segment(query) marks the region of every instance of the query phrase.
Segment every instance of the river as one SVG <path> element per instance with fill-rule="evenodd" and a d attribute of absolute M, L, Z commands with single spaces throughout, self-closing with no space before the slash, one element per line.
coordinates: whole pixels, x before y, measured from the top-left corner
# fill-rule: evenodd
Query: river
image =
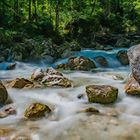
<path fill-rule="evenodd" d="M 129 72 L 129 67 L 125 67 L 120 64 L 116 59 L 113 54 L 117 52 L 104 53 L 106 52 L 99 53 L 97 50 L 97 55 L 101 54 L 106 57 L 110 64 L 108 68 L 99 67 L 95 70 L 91 72 L 73 71 L 63 71 L 63 75 L 73 81 L 75 87 L 71 88 L 56 88 L 34 89 L 27 89 L 21 90 L 8 88 L 8 92 L 13 101 L 12 105 L 16 108 L 18 114 L 9 116 L 0 120 L 0 128 L 12 129 L 11 133 L 5 136 L 0 136 L 0 140 L 10 140 L 16 135 L 20 134 L 29 135 L 32 140 L 97 140 L 138 140 L 140 135 L 140 112 L 139 108 L 140 104 L 140 99 L 136 97 L 132 97 L 128 96 L 124 93 L 124 87 L 123 80 L 115 78 L 118 76 L 124 79 L 126 78 Z M 113 104 L 109 105 L 104 105 L 93 103 L 94 104 L 89 103 L 86 96 L 85 87 L 92 84 L 105 84 L 114 86 L 119 89 L 119 93 L 117 101 Z M 14 79 L 17 77 L 29 77 L 34 70 L 39 67 L 45 69 L 47 65 L 42 62 L 37 64 L 33 63 L 29 63 L 17 62 L 17 66 L 15 70 L 8 71 L 4 70 L 0 70 L 0 78 L 3 80 L 7 80 Z M 53 111 L 51 115 L 39 120 L 35 121 L 25 121 L 23 118 L 23 114 L 26 108 L 33 102 L 38 102 L 46 104 L 50 107 Z M 97 108 L 100 112 L 100 114 L 96 114 L 88 115 L 85 113 L 79 112 L 88 107 L 93 107 Z M 76 55 L 89 56 L 93 58 L 92 51 L 87 50 L 82 52 L 77 53 Z M 50 66 L 55 66 L 56 64 L 61 63 L 68 59 L 64 59 L 58 61 Z M 84 97 L 80 99 L 77 96 L 84 93 Z M 20 140 L 26 140 L 24 139 L 17 139 Z"/>

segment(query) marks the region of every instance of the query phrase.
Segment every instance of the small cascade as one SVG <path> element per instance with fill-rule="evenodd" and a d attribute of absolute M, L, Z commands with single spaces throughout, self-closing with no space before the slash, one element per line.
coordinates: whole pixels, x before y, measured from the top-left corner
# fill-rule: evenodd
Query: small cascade
<path fill-rule="evenodd" d="M 126 48 L 122 49 L 116 49 L 108 51 L 100 50 L 89 50 L 91 49 L 86 50 L 82 50 L 78 52 L 77 52 L 72 56 L 82 56 L 87 57 L 94 61 L 96 65 L 97 69 L 98 68 L 102 67 L 98 61 L 95 59 L 98 57 L 104 58 L 108 64 L 107 68 L 108 67 L 109 68 L 122 67 L 122 65 L 118 59 L 117 58 L 117 53 L 122 50 L 128 51 L 127 50 Z M 54 63 L 54 66 L 57 66 L 59 64 L 63 64 L 67 63 L 69 58 L 64 58 L 66 59 L 61 59 Z"/>

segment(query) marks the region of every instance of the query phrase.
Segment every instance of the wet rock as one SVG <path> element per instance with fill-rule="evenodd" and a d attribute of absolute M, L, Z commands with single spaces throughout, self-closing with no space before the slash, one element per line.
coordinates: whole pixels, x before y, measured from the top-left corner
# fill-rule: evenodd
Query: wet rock
<path fill-rule="evenodd" d="M 115 80 L 124 80 L 124 79 L 121 75 L 115 74 L 117 75 L 113 75 L 112 78 Z"/>
<path fill-rule="evenodd" d="M 140 96 L 140 86 L 138 82 L 131 76 L 128 80 L 125 85 L 125 93 L 129 95 L 135 95 Z"/>
<path fill-rule="evenodd" d="M 0 104 L 3 104 L 7 101 L 8 97 L 8 93 L 5 87 L 0 80 Z"/>
<path fill-rule="evenodd" d="M 31 76 L 31 79 L 34 80 L 39 80 L 43 78 L 44 74 L 42 69 L 39 68 L 35 70 Z"/>
<path fill-rule="evenodd" d="M 129 63 L 128 56 L 127 55 L 127 51 L 125 50 L 120 50 L 117 54 L 117 58 L 120 62 L 122 65 L 128 65 Z"/>
<path fill-rule="evenodd" d="M 109 85 L 91 85 L 86 87 L 86 91 L 88 99 L 89 102 L 98 103 L 105 104 L 114 103 L 117 99 L 118 93 L 118 89 L 115 87 L 113 87 Z"/>
<path fill-rule="evenodd" d="M 47 67 L 46 74 L 49 75 L 56 75 L 63 76 L 63 74 L 56 70 L 51 67 L 49 67 L 48 69 Z"/>
<path fill-rule="evenodd" d="M 128 54 L 130 65 L 130 69 L 131 67 L 132 74 L 135 80 L 140 84 L 140 44 L 138 45 L 136 45 L 132 47 L 128 50 Z"/>
<path fill-rule="evenodd" d="M 12 63 L 7 66 L 7 70 L 11 70 L 15 69 L 16 65 L 16 63 Z"/>
<path fill-rule="evenodd" d="M 64 70 L 69 69 L 67 64 L 58 64 L 56 67 L 56 69 L 63 69 Z"/>
<path fill-rule="evenodd" d="M 101 65 L 103 67 L 107 67 L 108 65 L 108 63 L 105 57 L 101 56 L 99 56 L 95 58 L 95 61 Z"/>
<path fill-rule="evenodd" d="M 71 81 L 67 78 L 63 76 L 63 74 L 59 72 L 52 68 L 48 68 L 45 74 L 43 75 L 45 75 L 42 80 L 41 83 L 46 86 L 54 86 L 67 87 L 71 87 L 72 85 L 72 81 Z"/>
<path fill-rule="evenodd" d="M 48 86 L 54 86 L 67 87 L 71 87 L 72 86 L 72 82 L 68 79 L 62 76 L 55 75 L 51 75 L 49 76 L 45 76 L 41 82 L 45 85 Z"/>
<path fill-rule="evenodd" d="M 88 58 L 82 56 L 80 57 L 72 57 L 69 59 L 67 64 L 69 69 L 72 70 L 81 70 L 86 71 L 90 70 L 94 68 L 96 68 L 95 63 L 91 60 Z"/>
<path fill-rule="evenodd" d="M 15 111 L 14 107 L 10 106 L 7 106 L 3 108 L 0 110 L 0 118 L 4 118 L 10 115 L 12 115 L 16 114 L 16 109 Z"/>
<path fill-rule="evenodd" d="M 24 114 L 24 117 L 28 119 L 38 119 L 45 116 L 46 113 L 50 113 L 51 111 L 51 110 L 47 105 L 39 103 L 34 103 L 30 105 L 26 110 Z"/>
<path fill-rule="evenodd" d="M 98 114 L 99 112 L 99 110 L 93 107 L 88 107 L 90 108 L 86 108 L 80 111 L 79 112 L 79 113 L 83 113 L 94 114 Z"/>
<path fill-rule="evenodd" d="M 22 88 L 23 88 L 28 85 L 32 85 L 33 83 L 30 81 L 26 79 L 22 78 L 16 78 L 15 80 L 11 81 L 8 85 L 8 87 L 17 88 L 21 89 Z"/>

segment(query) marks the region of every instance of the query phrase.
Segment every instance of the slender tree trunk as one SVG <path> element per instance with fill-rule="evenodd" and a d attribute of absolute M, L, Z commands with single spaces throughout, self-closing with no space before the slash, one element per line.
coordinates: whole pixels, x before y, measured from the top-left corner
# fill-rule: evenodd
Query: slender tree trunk
<path fill-rule="evenodd" d="M 42 0 L 42 15 L 44 15 L 45 5 L 45 4 L 44 0 Z"/>
<path fill-rule="evenodd" d="M 36 22 L 37 20 L 37 6 L 36 2 L 38 1 L 34 0 L 33 0 L 34 12 L 34 16 L 33 16 L 35 20 Z"/>
<path fill-rule="evenodd" d="M 50 19 L 52 19 L 52 4 L 51 0 L 49 0 L 49 9 Z"/>
<path fill-rule="evenodd" d="M 17 14 L 14 13 L 14 20 L 15 22 L 19 22 L 20 21 L 20 17 L 18 16 L 19 14 L 19 0 L 15 0 L 14 3 L 14 10 L 16 13 Z"/>
<path fill-rule="evenodd" d="M 32 6 L 31 5 L 31 0 L 29 0 L 29 10 L 28 15 L 29 13 L 28 18 L 30 21 L 31 19 L 31 13 L 32 15 L 31 10 Z"/>
<path fill-rule="evenodd" d="M 59 20 L 60 6 L 60 0 L 56 0 L 56 20 L 55 25 L 56 23 L 55 27 L 55 31 L 58 32 L 59 30 Z"/>
<path fill-rule="evenodd" d="M 94 3 L 90 5 L 92 5 L 92 9 L 90 15 L 91 17 L 94 12 L 96 4 L 96 0 L 94 0 Z"/>

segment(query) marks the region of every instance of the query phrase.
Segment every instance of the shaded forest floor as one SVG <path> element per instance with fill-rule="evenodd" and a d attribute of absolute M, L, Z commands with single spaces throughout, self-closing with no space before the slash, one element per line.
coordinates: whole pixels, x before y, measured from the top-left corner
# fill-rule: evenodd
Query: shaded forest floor
<path fill-rule="evenodd" d="M 57 33 L 51 28 L 46 28 L 41 26 L 40 28 L 32 24 L 28 24 L 20 27 L 20 26 L 15 29 L 15 27 L 10 29 L 5 27 L 1 28 L 0 29 L 0 52 L 2 52 L 0 59 L 1 62 L 6 61 L 24 61 L 42 59 L 46 59 L 48 58 L 53 60 L 53 61 L 59 58 L 63 58 L 67 57 L 74 51 L 79 51 L 84 49 L 103 50 L 107 51 L 116 48 L 128 48 L 133 45 L 139 44 L 140 37 L 140 33 L 123 33 L 107 31 L 105 27 L 100 31 L 93 31 L 90 27 L 89 29 L 87 25 L 83 27 L 79 26 L 71 25 L 73 27 L 64 29 L 65 33 L 63 35 L 59 33 Z"/>

